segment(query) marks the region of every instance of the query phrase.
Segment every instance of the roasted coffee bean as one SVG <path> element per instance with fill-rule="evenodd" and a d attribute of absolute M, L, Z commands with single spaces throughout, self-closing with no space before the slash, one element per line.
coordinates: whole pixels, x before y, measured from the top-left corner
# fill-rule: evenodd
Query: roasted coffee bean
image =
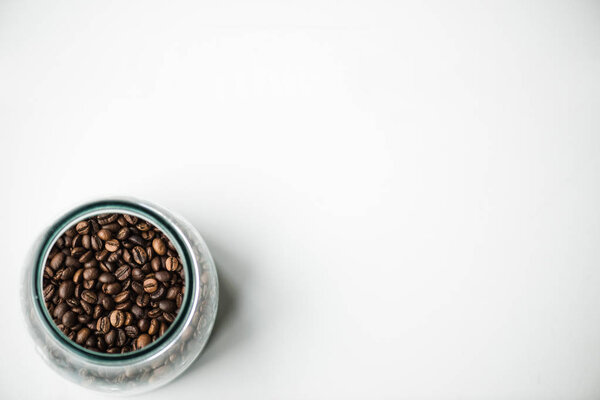
<path fill-rule="evenodd" d="M 150 293 L 150 296 L 151 300 L 158 300 L 163 298 L 165 294 L 166 291 L 164 286 L 159 284 L 157 290 L 156 290 L 152 293 Z"/>
<path fill-rule="evenodd" d="M 140 282 L 133 281 L 130 286 L 133 291 L 137 294 L 141 294 L 144 293 L 143 284 Z"/>
<path fill-rule="evenodd" d="M 172 286 L 170 287 L 169 287 L 165 295 L 166 299 L 173 300 L 175 299 L 179 291 L 177 287 Z"/>
<path fill-rule="evenodd" d="M 95 256 L 96 260 L 101 261 L 106 261 L 110 254 L 109 250 L 103 249 L 99 251 L 98 251 Z"/>
<path fill-rule="evenodd" d="M 176 305 L 173 301 L 164 299 L 159 301 L 159 307 L 162 311 L 167 312 L 172 312 L 176 310 Z"/>
<path fill-rule="evenodd" d="M 94 287 L 95 283 L 95 281 L 93 280 L 87 280 L 89 281 L 84 281 L 82 284 L 84 289 L 90 289 Z"/>
<path fill-rule="evenodd" d="M 91 239 L 90 235 L 86 234 L 85 233 L 82 237 L 81 242 L 82 247 L 83 247 L 88 250 L 92 249 L 91 248 Z"/>
<path fill-rule="evenodd" d="M 78 258 L 87 251 L 82 247 L 76 247 L 71 249 L 71 256 Z"/>
<path fill-rule="evenodd" d="M 105 333 L 104 339 L 106 343 L 108 346 L 112 346 L 116 343 L 117 335 L 117 331 L 115 330 L 110 330 L 106 335 Z"/>
<path fill-rule="evenodd" d="M 125 311 L 123 310 L 128 310 L 130 309 L 132 304 L 131 301 L 128 300 L 117 304 L 116 303 L 115 309 L 118 310 Z"/>
<path fill-rule="evenodd" d="M 137 306 L 141 308 L 142 308 L 146 307 L 149 303 L 150 302 L 150 298 L 149 294 L 145 293 L 137 296 L 135 301 Z"/>
<path fill-rule="evenodd" d="M 78 269 L 74 274 L 72 279 L 74 283 L 78 284 L 82 282 L 83 280 L 83 273 L 84 269 Z"/>
<path fill-rule="evenodd" d="M 95 319 L 99 318 L 103 313 L 102 306 L 98 304 L 98 305 L 95 306 L 93 312 L 92 317 Z"/>
<path fill-rule="evenodd" d="M 141 269 L 139 268 L 133 268 L 131 272 L 131 276 L 135 281 L 139 281 L 143 279 L 145 275 Z"/>
<path fill-rule="evenodd" d="M 124 346 L 127 342 L 128 338 L 123 329 L 118 329 L 117 332 L 117 336 L 116 345 L 120 347 Z"/>
<path fill-rule="evenodd" d="M 66 256 L 64 263 L 66 267 L 78 267 L 81 265 L 78 260 L 74 257 L 70 255 Z"/>
<path fill-rule="evenodd" d="M 136 245 L 141 246 L 145 245 L 145 241 L 138 235 L 131 235 L 128 239 L 128 241 L 135 244 Z"/>
<path fill-rule="evenodd" d="M 93 312 L 93 308 L 91 304 L 86 301 L 82 300 L 80 303 L 80 305 L 84 312 L 88 315 L 89 315 Z M 87 322 L 86 320 L 85 322 Z"/>
<path fill-rule="evenodd" d="M 154 250 L 157 254 L 161 256 L 166 254 L 167 250 L 167 247 L 165 243 L 162 239 L 158 238 L 154 238 L 152 242 L 152 246 Z"/>
<path fill-rule="evenodd" d="M 132 263 L 132 256 L 130 252 L 127 247 L 127 246 L 124 245 L 125 249 L 123 249 L 123 253 L 122 256 L 123 260 L 127 263 Z"/>
<path fill-rule="evenodd" d="M 116 252 L 119 248 L 120 246 L 120 242 L 116 239 L 112 239 L 105 242 L 105 249 L 112 253 Z"/>
<path fill-rule="evenodd" d="M 61 275 L 60 273 L 60 277 L 57 276 L 56 278 L 60 278 L 62 280 L 71 280 L 75 272 L 75 268 L 71 267 L 67 267 L 63 269 Z"/>
<path fill-rule="evenodd" d="M 77 322 L 77 318 L 76 314 L 72 311 L 69 310 L 63 314 L 63 316 L 61 320 L 63 325 L 66 327 L 70 328 L 74 326 Z"/>
<path fill-rule="evenodd" d="M 89 336 L 85 343 L 85 345 L 87 348 L 94 347 L 97 343 L 97 341 L 95 337 L 93 336 Z"/>
<path fill-rule="evenodd" d="M 105 225 L 116 221 L 118 217 L 118 214 L 101 214 L 96 217 L 96 221 L 101 225 Z"/>
<path fill-rule="evenodd" d="M 82 315 L 78 315 L 77 319 L 80 324 L 86 324 L 91 321 L 91 316 L 87 314 L 80 314 Z"/>
<path fill-rule="evenodd" d="M 115 305 L 114 300 L 109 296 L 103 293 L 102 294 L 102 298 L 101 296 L 99 302 L 104 309 L 108 311 L 112 311 L 114 309 Z"/>
<path fill-rule="evenodd" d="M 122 281 L 130 277 L 131 267 L 126 264 L 122 264 L 115 272 L 115 277 L 120 281 Z"/>
<path fill-rule="evenodd" d="M 65 303 L 59 303 L 54 309 L 54 310 L 52 313 L 53 316 L 58 319 L 61 319 L 65 312 L 69 310 L 69 306 Z"/>
<path fill-rule="evenodd" d="M 65 281 L 60 284 L 58 291 L 59 297 L 63 299 L 66 299 L 72 296 L 74 292 L 75 286 L 75 284 L 71 281 Z"/>
<path fill-rule="evenodd" d="M 97 302 L 98 298 L 98 297 L 96 293 L 89 290 L 84 290 L 81 294 L 81 299 L 91 304 L 95 304 Z"/>
<path fill-rule="evenodd" d="M 101 239 L 99 237 L 95 236 L 91 236 L 90 239 L 91 248 L 96 251 L 98 251 L 102 249 L 103 243 Z"/>
<path fill-rule="evenodd" d="M 123 291 L 114 296 L 114 299 L 116 303 L 121 303 L 128 300 L 130 295 L 130 292 L 126 290 L 124 291 Z"/>
<path fill-rule="evenodd" d="M 88 234 L 90 230 L 90 227 L 88 222 L 86 221 L 82 221 L 78 223 L 77 224 L 75 228 L 78 234 L 83 235 Z"/>
<path fill-rule="evenodd" d="M 155 236 L 155 232 L 151 230 L 149 231 L 147 231 L 141 232 L 140 236 L 145 240 L 147 241 L 151 241 Z"/>
<path fill-rule="evenodd" d="M 168 271 L 176 271 L 179 266 L 179 262 L 177 258 L 175 257 L 168 257 L 165 262 L 165 269 Z"/>
<path fill-rule="evenodd" d="M 90 336 L 91 332 L 87 327 L 84 327 L 79 330 L 76 337 L 76 342 L 79 344 L 84 344 Z"/>
<path fill-rule="evenodd" d="M 54 296 L 55 290 L 55 286 L 51 285 L 49 285 L 45 287 L 43 291 L 43 295 L 45 300 L 48 301 Z"/>
<path fill-rule="evenodd" d="M 138 321 L 137 325 L 139 330 L 142 332 L 147 332 L 149 328 L 150 324 L 150 322 L 148 319 L 144 318 L 139 320 Z"/>
<path fill-rule="evenodd" d="M 155 273 L 155 277 L 158 281 L 162 282 L 166 282 L 170 280 L 171 278 L 171 273 L 167 271 L 163 270 L 162 270 Z"/>
<path fill-rule="evenodd" d="M 113 295 L 118 293 L 121 291 L 121 287 L 120 283 L 116 282 L 112 283 L 103 285 L 103 290 L 106 294 Z"/>
<path fill-rule="evenodd" d="M 116 267 L 116 265 L 112 262 L 106 261 L 104 261 L 100 263 L 100 267 L 103 272 L 107 272 L 111 273 L 115 271 Z"/>
<path fill-rule="evenodd" d="M 94 259 L 92 259 L 84 263 L 84 268 L 94 268 L 98 266 L 98 261 Z"/>
<path fill-rule="evenodd" d="M 86 263 L 91 260 L 93 259 L 94 255 L 92 251 L 90 250 L 88 250 L 88 251 L 84 253 L 79 257 L 78 261 L 81 263 Z"/>
<path fill-rule="evenodd" d="M 140 349 L 150 344 L 152 341 L 151 337 L 147 334 L 141 334 L 137 339 L 136 345 L 137 343 L 137 348 Z"/>
<path fill-rule="evenodd" d="M 156 291 L 158 287 L 158 283 L 155 279 L 151 278 L 144 280 L 143 285 L 144 291 L 146 291 L 148 293 L 152 293 Z"/>
<path fill-rule="evenodd" d="M 162 266 L 162 261 L 160 257 L 153 257 L 151 261 L 151 269 L 156 272 L 160 270 Z"/>
<path fill-rule="evenodd" d="M 68 298 L 65 302 L 69 307 L 74 308 L 79 306 L 79 302 L 77 299 L 73 298 Z"/>
<path fill-rule="evenodd" d="M 102 229 L 111 232 L 111 234 L 113 234 L 117 232 L 120 228 L 120 224 L 119 226 L 118 223 L 109 223 L 111 224 L 106 224 L 102 226 Z"/>
<path fill-rule="evenodd" d="M 182 304 L 183 298 L 183 292 L 182 294 L 181 292 L 177 294 L 176 301 L 177 308 L 180 308 Z"/>
<path fill-rule="evenodd" d="M 147 331 L 149 335 L 154 335 L 158 332 L 159 328 L 159 321 L 156 319 L 151 319 L 149 326 L 148 331 Z"/>
<path fill-rule="evenodd" d="M 158 308 L 154 308 L 148 311 L 147 315 L 151 318 L 155 318 L 159 317 L 162 313 L 162 311 L 157 307 Z"/>
<path fill-rule="evenodd" d="M 137 223 L 138 219 L 137 217 L 132 215 L 126 214 L 123 215 L 123 216 L 126 222 L 131 225 L 135 225 Z"/>
<path fill-rule="evenodd" d="M 124 325 L 125 318 L 124 313 L 119 310 L 115 310 L 111 312 L 109 316 L 111 325 L 117 328 L 119 328 Z"/>
<path fill-rule="evenodd" d="M 140 246 L 135 246 L 132 250 L 132 256 L 134 260 L 137 264 L 141 265 L 145 264 L 147 260 L 147 256 L 146 252 L 144 248 Z"/>
<path fill-rule="evenodd" d="M 100 274 L 100 272 L 98 268 L 85 268 L 83 272 L 83 279 L 86 280 L 94 280 L 98 278 Z"/>
<path fill-rule="evenodd" d="M 162 314 L 162 316 L 166 322 L 171 323 L 174 321 L 175 317 L 174 313 L 166 312 Z"/>
<path fill-rule="evenodd" d="M 127 227 L 123 227 L 117 232 L 116 237 L 117 239 L 122 241 L 128 238 L 130 234 L 131 230 Z"/>
<path fill-rule="evenodd" d="M 52 269 L 56 270 L 61 267 L 63 263 L 65 260 L 65 254 L 61 252 L 58 252 L 57 254 L 53 256 L 49 264 Z"/>
<path fill-rule="evenodd" d="M 111 273 L 107 272 L 103 272 L 103 273 L 99 275 L 98 280 L 99 282 L 104 283 L 113 283 L 115 280 L 115 276 Z"/>
<path fill-rule="evenodd" d="M 131 306 L 131 312 L 133 316 L 134 317 L 139 320 L 143 318 L 145 314 L 144 309 L 136 304 L 135 304 Z"/>
<path fill-rule="evenodd" d="M 109 318 L 105 316 L 103 317 L 102 317 L 97 320 L 96 329 L 99 333 L 104 334 L 108 333 L 111 324 Z"/>
<path fill-rule="evenodd" d="M 137 327 L 135 326 L 129 325 L 124 328 L 124 330 L 126 334 L 129 338 L 135 338 L 138 336 L 139 332 Z"/>

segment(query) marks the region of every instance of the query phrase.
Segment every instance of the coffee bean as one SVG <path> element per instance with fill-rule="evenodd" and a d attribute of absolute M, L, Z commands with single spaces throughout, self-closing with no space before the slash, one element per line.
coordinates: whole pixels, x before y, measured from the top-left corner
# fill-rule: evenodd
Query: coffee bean
<path fill-rule="evenodd" d="M 136 297 L 136 305 L 141 308 L 143 308 L 147 306 L 149 304 L 150 300 L 150 296 L 146 293 L 142 294 L 141 294 Z"/>
<path fill-rule="evenodd" d="M 162 282 L 166 282 L 170 280 L 171 278 L 171 273 L 167 271 L 163 270 L 162 270 L 155 273 L 155 277 L 158 281 Z"/>
<path fill-rule="evenodd" d="M 137 348 L 140 349 L 150 344 L 152 341 L 151 337 L 147 334 L 141 334 L 137 339 Z"/>
<path fill-rule="evenodd" d="M 87 251 L 82 247 L 75 247 L 71 249 L 71 256 L 78 258 Z"/>
<path fill-rule="evenodd" d="M 85 249 L 90 250 L 91 248 L 91 239 L 90 235 L 86 234 L 82 236 L 81 243 L 82 245 Z"/>
<path fill-rule="evenodd" d="M 78 267 L 81 265 L 78 260 L 74 257 L 70 255 L 66 256 L 66 257 L 64 262 L 67 267 Z"/>
<path fill-rule="evenodd" d="M 111 232 L 111 234 L 118 232 L 121 227 L 120 226 L 118 223 L 109 223 L 111 224 L 106 224 L 102 226 L 102 229 Z"/>
<path fill-rule="evenodd" d="M 108 346 L 112 346 L 116 343 L 117 335 L 117 331 L 115 330 L 110 330 L 106 335 L 105 333 L 104 339 L 106 343 Z"/>
<path fill-rule="evenodd" d="M 80 314 L 82 315 L 78 315 L 77 319 L 78 319 L 79 324 L 86 324 L 91 321 L 91 316 L 87 314 Z"/>
<path fill-rule="evenodd" d="M 152 293 L 150 293 L 150 296 L 151 300 L 158 300 L 163 298 L 165 294 L 166 291 L 164 286 L 159 284 L 156 290 Z"/>
<path fill-rule="evenodd" d="M 139 268 L 133 268 L 131 272 L 131 276 L 135 281 L 139 281 L 143 279 L 145 275 L 141 269 Z"/>
<path fill-rule="evenodd" d="M 84 344 L 89 337 L 91 333 L 90 329 L 89 329 L 86 327 L 84 327 L 79 330 L 76 337 L 76 342 L 79 344 Z"/>
<path fill-rule="evenodd" d="M 76 314 L 72 311 L 69 310 L 63 314 L 63 316 L 61 320 L 64 326 L 69 328 L 74 326 L 77 322 L 77 318 Z"/>
<path fill-rule="evenodd" d="M 123 216 L 126 222 L 131 225 L 135 225 L 137 223 L 138 219 L 137 217 L 132 215 L 126 214 L 123 215 Z"/>
<path fill-rule="evenodd" d="M 102 294 L 102 298 L 101 296 L 99 302 L 104 309 L 108 311 L 110 311 L 114 309 L 115 304 L 113 298 L 103 293 Z"/>
<path fill-rule="evenodd" d="M 81 299 L 91 304 L 95 304 L 97 302 L 98 298 L 98 297 L 96 293 L 89 290 L 84 290 L 81 294 Z"/>
<path fill-rule="evenodd" d="M 126 227 L 122 227 L 117 233 L 116 238 L 119 240 L 124 240 L 128 238 L 130 234 L 130 229 Z"/>
<path fill-rule="evenodd" d="M 88 234 L 90 230 L 90 227 L 88 222 L 86 221 L 82 221 L 78 223 L 77 224 L 75 228 L 78 234 L 83 235 Z"/>
<path fill-rule="evenodd" d="M 144 280 L 143 284 L 144 290 L 145 291 L 148 293 L 152 293 L 156 291 L 158 287 L 158 283 L 155 279 L 151 278 Z"/>
<path fill-rule="evenodd" d="M 149 328 L 150 324 L 149 320 L 145 318 L 138 320 L 138 325 L 137 323 L 138 329 L 142 332 L 147 332 Z"/>
<path fill-rule="evenodd" d="M 114 296 L 114 298 L 115 302 L 120 303 L 121 303 L 128 300 L 130 295 L 130 292 L 126 290 L 125 290 Z"/>
<path fill-rule="evenodd" d="M 71 280 L 75 272 L 75 268 L 71 267 L 65 267 L 67 268 L 63 269 L 61 275 L 60 273 L 60 277 L 57 276 L 56 278 L 60 278 L 62 280 Z"/>
<path fill-rule="evenodd" d="M 89 315 L 93 312 L 93 308 L 91 304 L 86 301 L 82 300 L 80 303 L 81 307 L 86 314 Z M 84 321 L 87 322 L 89 321 Z"/>
<path fill-rule="evenodd" d="M 102 306 L 98 304 L 94 307 L 92 316 L 94 319 L 98 319 L 102 314 L 103 313 Z"/>
<path fill-rule="evenodd" d="M 92 249 L 96 251 L 98 251 L 102 249 L 103 243 L 101 239 L 100 238 L 96 236 L 92 236 L 90 239 Z"/>
<path fill-rule="evenodd" d="M 116 239 L 112 239 L 105 242 L 105 249 L 112 253 L 116 252 L 119 248 L 120 246 L 120 242 Z"/>
<path fill-rule="evenodd" d="M 103 289 L 106 294 L 113 295 L 118 293 L 121 291 L 121 287 L 120 283 L 116 282 L 112 283 L 103 285 Z"/>
<path fill-rule="evenodd" d="M 165 269 L 168 271 L 176 271 L 179 266 L 179 262 L 177 258 L 175 257 L 168 257 L 165 262 Z"/>
<path fill-rule="evenodd" d="M 118 329 L 117 332 L 117 336 L 116 345 L 120 347 L 124 346 L 127 342 L 128 339 L 123 329 Z"/>
<path fill-rule="evenodd" d="M 93 336 L 89 336 L 85 343 L 85 345 L 87 348 L 94 347 L 97 343 L 97 341 L 95 337 Z"/>
<path fill-rule="evenodd" d="M 93 259 L 94 255 L 92 251 L 90 250 L 88 250 L 88 251 L 84 253 L 79 257 L 78 261 L 81 263 L 85 263 Z"/>
<path fill-rule="evenodd" d="M 125 279 L 129 278 L 131 270 L 130 266 L 126 264 L 122 264 L 115 272 L 115 277 L 120 281 L 126 280 Z"/>
<path fill-rule="evenodd" d="M 144 248 L 140 246 L 135 246 L 132 250 L 132 256 L 135 262 L 140 265 L 144 264 L 147 260 L 147 256 L 146 252 Z"/>
<path fill-rule="evenodd" d="M 155 252 L 159 255 L 165 255 L 167 251 L 167 248 L 165 243 L 162 239 L 158 238 L 154 238 L 152 242 L 152 246 Z"/>
<path fill-rule="evenodd" d="M 111 325 L 117 328 L 119 328 L 123 325 L 125 320 L 123 312 L 119 310 L 115 310 L 111 312 L 109 316 Z"/>
<path fill-rule="evenodd" d="M 104 316 L 105 317 L 102 317 L 97 320 L 96 329 L 99 333 L 104 334 L 105 334 L 109 331 L 111 323 L 108 317 Z"/>
<path fill-rule="evenodd" d="M 53 313 L 52 314 L 55 318 L 60 319 L 61 319 L 65 312 L 69 310 L 69 306 L 67 304 L 63 303 L 59 303 L 54 309 Z"/>
<path fill-rule="evenodd" d="M 136 294 L 140 294 L 144 293 L 143 284 L 140 282 L 135 281 L 130 284 L 131 288 Z"/>
<path fill-rule="evenodd" d="M 113 283 L 115 280 L 115 276 L 111 273 L 107 272 L 103 272 L 103 273 L 99 275 L 98 280 L 99 282 L 104 283 Z"/>
<path fill-rule="evenodd" d="M 54 270 L 56 270 L 61 267 L 63 263 L 65 260 L 65 254 L 61 252 L 60 252 L 55 255 L 52 258 L 50 262 L 50 267 Z"/>
<path fill-rule="evenodd" d="M 154 308 L 148 311 L 147 315 L 151 318 L 158 318 L 162 313 L 162 311 L 157 307 L 158 308 Z"/>
<path fill-rule="evenodd" d="M 100 272 L 98 268 L 85 268 L 83 272 L 83 279 L 86 280 L 94 280 L 98 278 L 100 274 Z"/>
<path fill-rule="evenodd" d="M 155 335 L 158 331 L 159 327 L 159 323 L 157 319 L 151 319 L 149 326 L 148 331 L 147 331 L 149 335 Z"/>
<path fill-rule="evenodd" d="M 83 280 L 83 273 L 84 269 L 78 269 L 74 274 L 72 279 L 74 283 L 78 284 L 82 282 Z"/>
<path fill-rule="evenodd" d="M 135 304 L 131 306 L 131 312 L 134 317 L 139 320 L 143 318 L 145 314 L 144 309 L 136 304 Z"/>
<path fill-rule="evenodd" d="M 136 228 L 141 232 L 147 231 L 151 229 L 151 228 L 150 224 L 147 223 L 143 221 L 136 224 Z"/>
<path fill-rule="evenodd" d="M 176 310 L 176 305 L 173 301 L 164 299 L 159 301 L 159 307 L 162 311 L 167 312 L 172 312 Z"/>
<path fill-rule="evenodd" d="M 174 300 L 176 297 L 179 291 L 177 287 L 173 286 L 169 287 L 166 293 L 165 297 L 170 300 Z"/>
<path fill-rule="evenodd" d="M 71 281 L 65 281 L 60 284 L 58 292 L 60 298 L 65 299 L 70 297 L 74 294 L 75 284 Z"/>
<path fill-rule="evenodd" d="M 137 327 L 131 325 L 124 327 L 124 330 L 126 334 L 129 338 L 134 338 L 138 336 L 139 332 Z"/>
<path fill-rule="evenodd" d="M 95 281 L 93 280 L 87 280 L 82 283 L 83 288 L 86 289 L 90 289 L 94 287 L 95 283 Z"/>
<path fill-rule="evenodd" d="M 116 221 L 119 215 L 115 214 L 101 214 L 96 217 L 97 222 L 101 225 L 105 225 Z"/>
<path fill-rule="evenodd" d="M 162 315 L 164 320 L 169 323 L 171 323 L 174 321 L 175 317 L 176 316 L 172 313 L 168 312 L 164 312 Z"/>
<path fill-rule="evenodd" d="M 162 261 L 160 257 L 153 257 L 151 261 L 151 269 L 156 272 L 160 270 L 162 266 Z"/>

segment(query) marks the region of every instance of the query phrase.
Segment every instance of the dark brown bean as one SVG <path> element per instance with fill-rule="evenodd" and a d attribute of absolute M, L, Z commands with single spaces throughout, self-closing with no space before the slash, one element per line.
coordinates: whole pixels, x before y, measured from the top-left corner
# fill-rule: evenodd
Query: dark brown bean
<path fill-rule="evenodd" d="M 118 280 L 122 281 L 130 277 L 131 267 L 126 264 L 122 264 L 115 272 L 115 276 Z"/>
<path fill-rule="evenodd" d="M 124 314 L 121 310 L 115 310 L 111 312 L 109 316 L 111 325 L 117 328 L 120 328 L 124 323 L 125 319 Z"/>
<path fill-rule="evenodd" d="M 137 348 L 140 349 L 150 344 L 152 341 L 151 337 L 147 334 L 141 334 L 137 339 L 136 345 L 137 343 Z"/>
<path fill-rule="evenodd" d="M 85 268 L 83 272 L 83 279 L 86 280 L 94 280 L 98 278 L 100 274 L 100 272 L 98 268 Z"/>
<path fill-rule="evenodd" d="M 61 267 L 63 263 L 65 260 L 65 254 L 61 252 L 60 252 L 55 255 L 52 258 L 50 262 L 50 267 L 54 270 L 56 270 Z"/>
<path fill-rule="evenodd" d="M 107 272 L 103 272 L 103 273 L 99 275 L 98 280 L 99 282 L 104 283 L 113 283 L 115 280 L 115 276 L 111 273 Z"/>
<path fill-rule="evenodd" d="M 167 312 L 172 312 L 176 310 L 176 305 L 173 301 L 164 299 L 159 301 L 159 307 L 162 311 Z"/>
<path fill-rule="evenodd" d="M 87 327 L 83 327 L 85 328 L 82 328 L 77 332 L 76 341 L 79 344 L 84 344 L 90 336 L 91 332 Z"/>
<path fill-rule="evenodd" d="M 140 246 L 135 246 L 132 250 L 132 256 L 134 260 L 137 264 L 142 265 L 146 263 L 147 259 L 147 254 L 144 248 Z"/>
<path fill-rule="evenodd" d="M 81 294 L 81 299 L 91 304 L 95 304 L 97 302 L 98 298 L 98 297 L 96 293 L 89 290 L 84 290 Z"/>
<path fill-rule="evenodd" d="M 155 273 L 155 277 L 158 281 L 162 282 L 166 282 L 170 280 L 171 278 L 171 273 L 167 271 L 163 270 L 162 270 Z"/>
<path fill-rule="evenodd" d="M 58 292 L 60 298 L 65 299 L 70 297 L 74 294 L 75 284 L 71 281 L 65 281 L 61 283 L 59 287 Z"/>
<path fill-rule="evenodd" d="M 119 248 L 120 246 L 120 242 L 116 239 L 112 239 L 105 242 L 105 249 L 112 253 L 116 252 Z"/>
<path fill-rule="evenodd" d="M 90 230 L 90 227 L 88 222 L 86 221 L 82 221 L 78 223 L 77 224 L 75 228 L 78 234 L 83 235 L 88 234 Z"/>
<path fill-rule="evenodd" d="M 176 271 L 179 266 L 179 262 L 177 258 L 175 257 L 168 257 L 165 262 L 165 269 L 169 271 Z"/>
<path fill-rule="evenodd" d="M 158 287 L 158 283 L 155 279 L 151 278 L 144 280 L 143 284 L 144 290 L 145 291 L 148 293 L 152 293 L 156 291 Z"/>
<path fill-rule="evenodd" d="M 104 316 L 105 317 L 102 317 L 97 320 L 96 329 L 99 333 L 103 334 L 107 334 L 110 328 L 111 323 L 108 317 Z"/>

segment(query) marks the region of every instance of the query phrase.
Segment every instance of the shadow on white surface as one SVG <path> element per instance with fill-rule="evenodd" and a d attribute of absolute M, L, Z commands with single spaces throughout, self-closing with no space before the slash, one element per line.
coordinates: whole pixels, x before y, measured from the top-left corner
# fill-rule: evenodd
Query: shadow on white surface
<path fill-rule="evenodd" d="M 196 374 L 205 368 L 225 358 L 229 358 L 239 345 L 251 335 L 251 328 L 241 320 L 239 302 L 242 282 L 246 279 L 246 268 L 239 259 L 232 257 L 231 250 L 225 250 L 213 241 L 205 237 L 206 241 L 215 261 L 219 279 L 219 307 L 213 330 L 204 350 L 192 364 L 187 371 L 171 383 L 165 386 L 177 385 L 181 380 L 189 379 L 190 375 Z"/>

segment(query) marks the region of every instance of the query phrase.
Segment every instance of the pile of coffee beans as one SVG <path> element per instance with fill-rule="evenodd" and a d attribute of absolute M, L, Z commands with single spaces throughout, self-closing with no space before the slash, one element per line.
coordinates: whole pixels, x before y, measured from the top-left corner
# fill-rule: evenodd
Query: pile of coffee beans
<path fill-rule="evenodd" d="M 181 259 L 172 243 L 160 230 L 145 220 L 126 214 L 102 214 L 78 222 L 57 239 L 47 258 L 43 274 L 43 294 L 46 306 L 58 328 L 70 339 L 92 351 L 110 353 L 124 353 L 145 347 L 163 335 L 175 318 L 182 304 L 185 282 Z"/>

